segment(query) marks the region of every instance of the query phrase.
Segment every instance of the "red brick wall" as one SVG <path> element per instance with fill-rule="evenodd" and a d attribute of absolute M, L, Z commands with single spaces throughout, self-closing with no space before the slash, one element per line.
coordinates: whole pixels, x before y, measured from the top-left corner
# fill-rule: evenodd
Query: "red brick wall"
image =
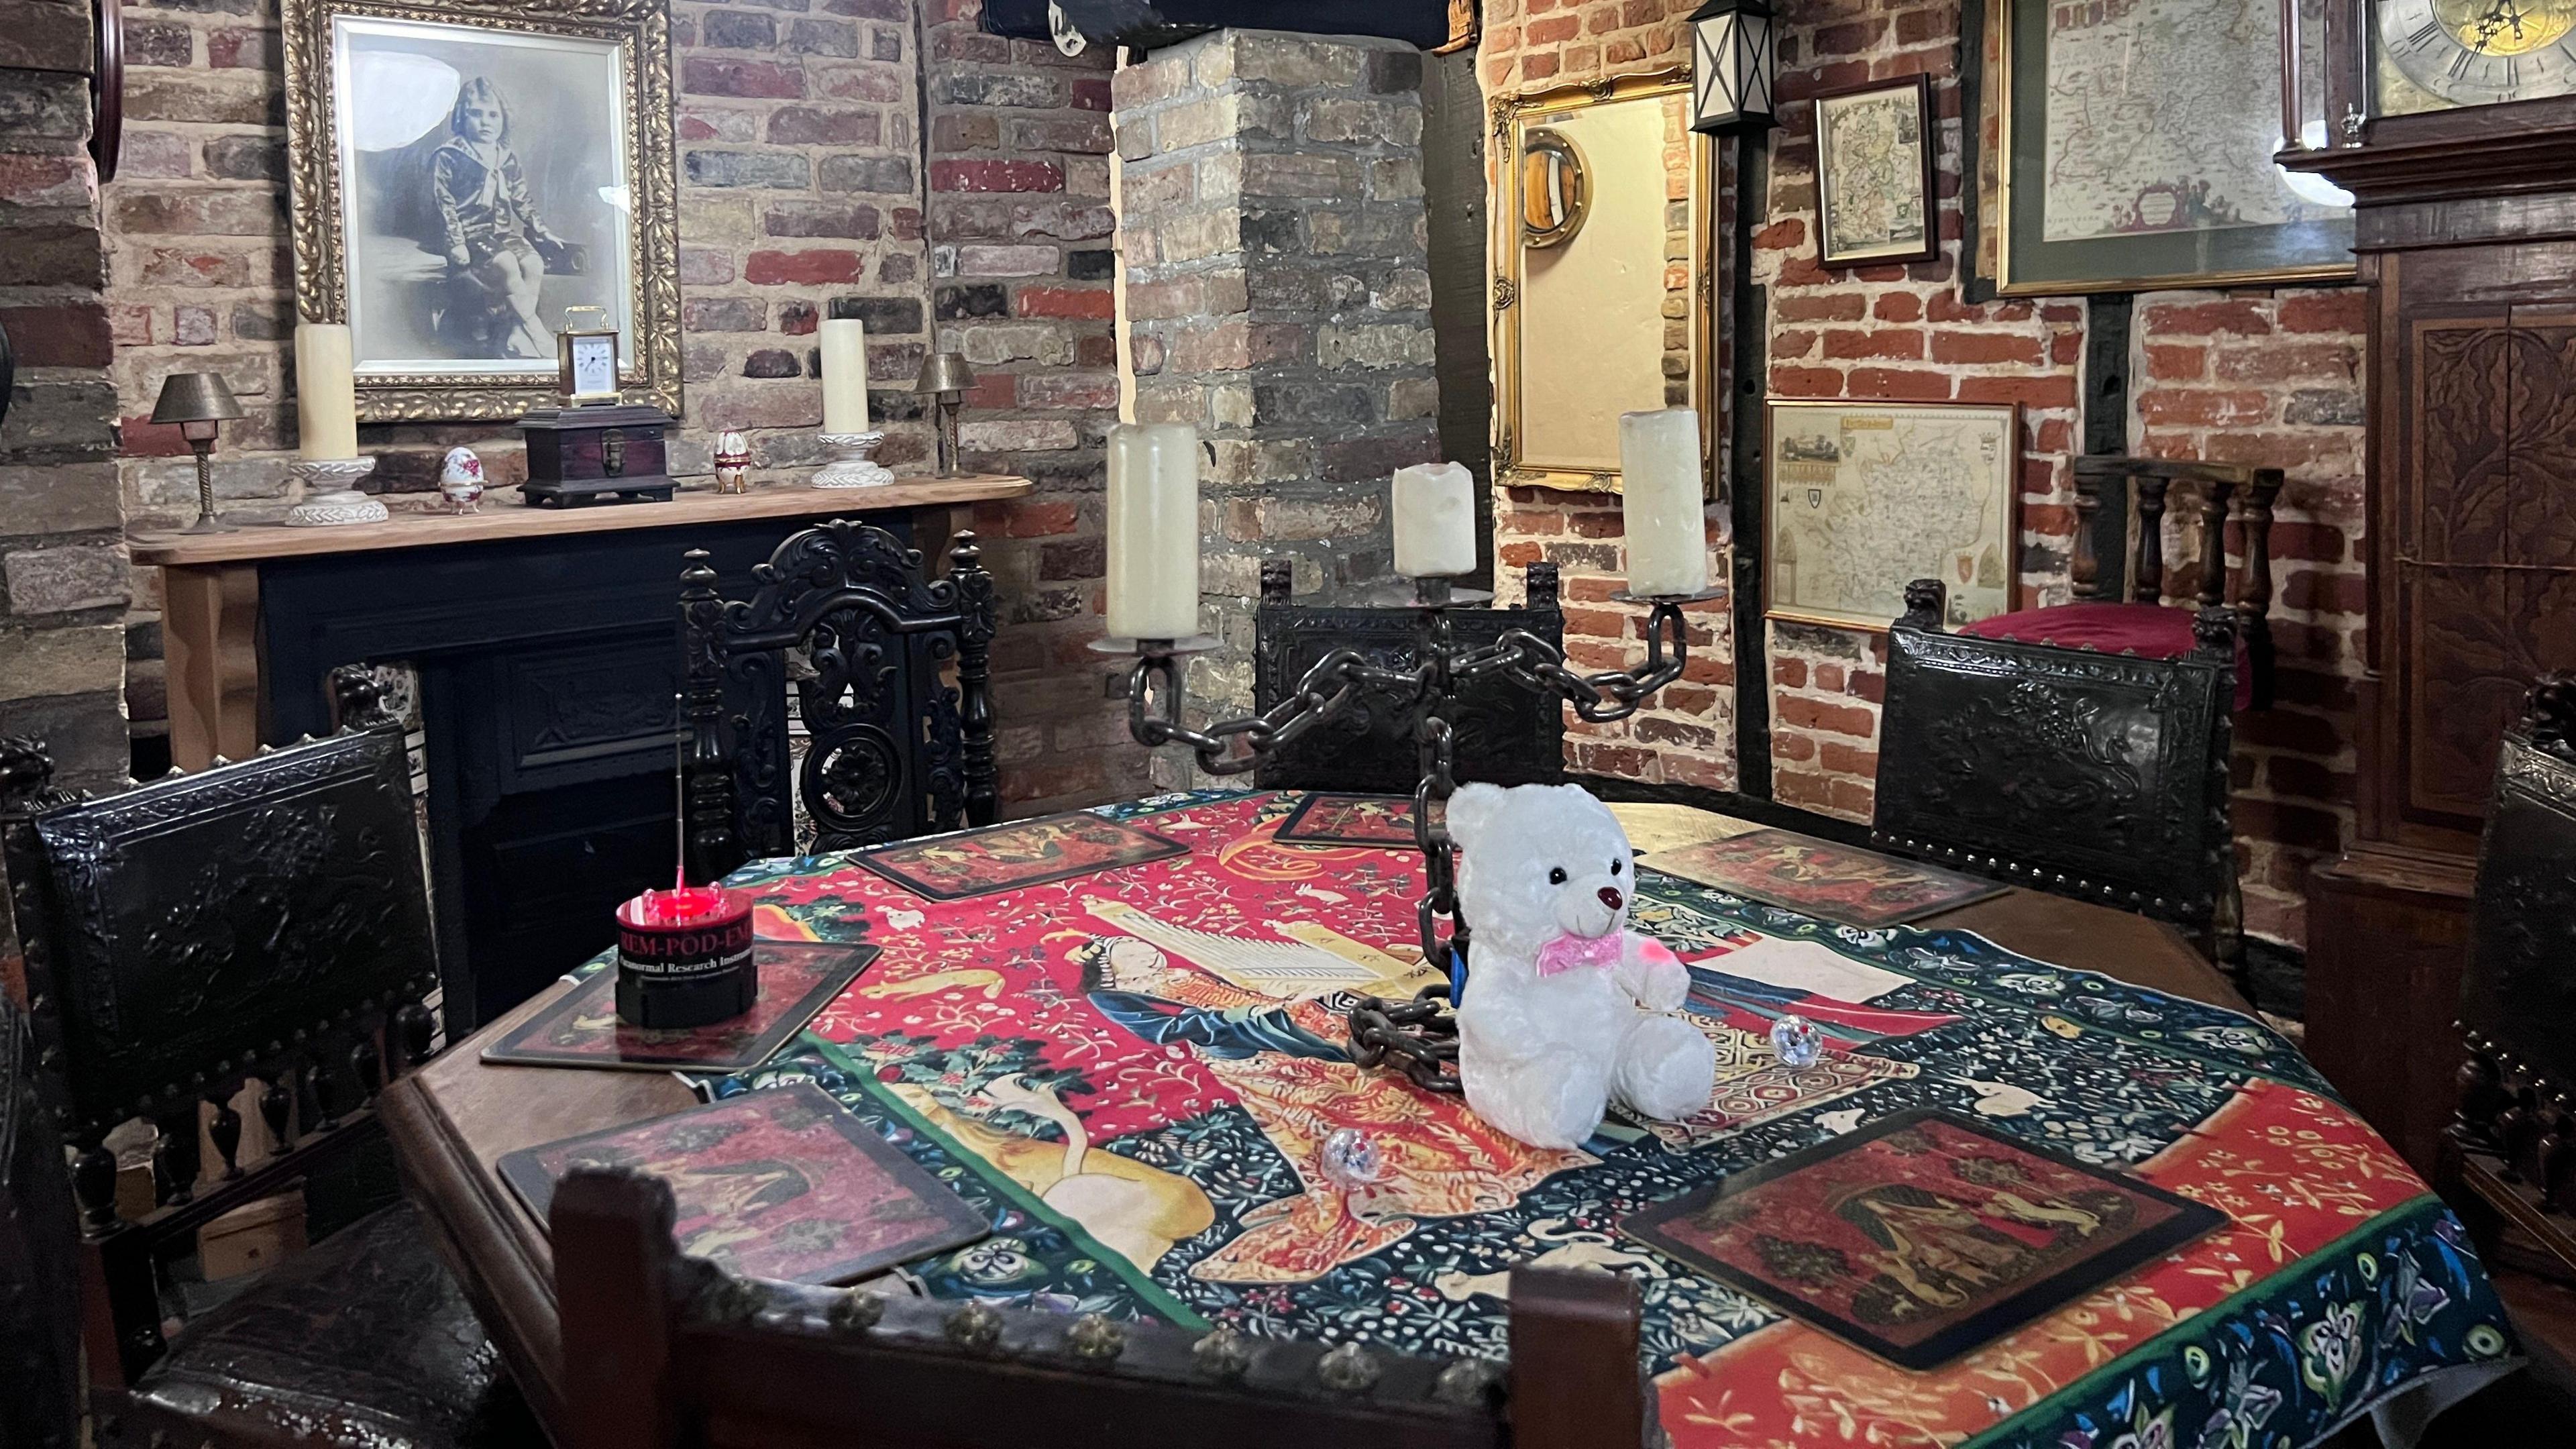
<path fill-rule="evenodd" d="M 1959 110 L 1956 0 L 1826 0 L 1792 9 L 1780 35 L 1782 114 L 1753 264 L 1769 305 L 1770 395 L 2022 403 L 2025 413 L 2021 598 L 2026 603 L 2063 601 L 2073 520 L 2066 459 L 2077 443 L 2085 309 L 2079 299 L 2015 299 L 1967 307 L 1959 301 Z M 2290 474 L 2273 539 L 2281 707 L 2238 721 L 2237 807 L 2250 929 L 2294 944 L 2305 937 L 2299 880 L 2307 862 L 2337 847 L 2351 811 L 2353 679 L 2361 671 L 2360 294 L 2348 288 L 2148 295 L 2139 301 L 2134 336 L 2132 445 L 2146 453 L 2281 464 Z M 1939 115 L 1940 261 L 1826 272 L 1813 266 L 1814 152 L 1810 96 L 1828 86 L 1918 73 L 1932 77 Z M 1785 803 L 1861 821 L 1872 814 L 1883 643 L 1864 633 L 1774 623 L 1770 628 L 1773 794 Z M 1683 0 L 1491 0 L 1479 70 L 1493 95 L 1680 64 Z M 1733 777 L 1730 689 L 1714 688 L 1709 704 L 1686 694 L 1670 720 L 1642 721 L 1619 743 L 1581 735 L 1571 747 L 1577 768 L 1654 779 L 1724 782 Z M 1617 512 L 1587 501 L 1515 488 L 1497 507 L 1497 544 L 1505 560 L 1616 544 Z M 1569 617 L 1569 634 L 1606 661 L 1623 646 L 1609 621 Z"/>
<path fill-rule="evenodd" d="M 985 375 L 962 420 L 967 467 L 1033 476 L 1038 494 L 979 515 L 1007 614 L 996 650 L 1005 797 L 1015 812 L 1118 795 L 1142 772 L 1111 739 L 1096 666 L 1078 645 L 1097 630 L 1099 438 L 1115 408 L 1107 204 L 1107 56 L 1064 62 L 1049 47 L 979 35 L 974 0 L 867 0 L 799 0 L 759 6 L 677 0 L 671 7 L 686 409 L 672 471 L 703 476 L 717 429 L 742 427 L 753 443 L 755 481 L 783 481 L 819 458 L 816 319 L 836 304 L 869 323 L 873 410 L 890 435 L 877 456 L 900 472 L 928 472 L 932 437 L 911 384 L 935 334 Z M 144 0 L 128 9 L 128 129 L 123 174 L 105 196 L 125 503 L 139 527 L 183 521 L 193 509 L 193 472 L 173 431 L 140 425 L 166 372 L 221 370 L 251 415 L 227 430 L 216 481 L 233 512 L 281 512 L 295 428 L 289 341 L 295 316 L 288 248 L 278 0 Z M 393 507 L 433 504 L 436 461 L 454 443 L 477 446 L 495 478 L 514 482 L 525 466 L 514 428 L 453 424 L 365 429 Z M 163 714 L 155 570 L 136 576 L 131 710 L 148 731 Z"/>
<path fill-rule="evenodd" d="M 1014 815 L 1132 795 L 1143 789 L 1148 755 L 1127 737 L 1123 703 L 1103 700 L 1101 658 L 1085 647 L 1101 633 L 1105 565 L 1102 444 L 1118 405 L 1109 159 L 1109 54 L 1098 48 L 1069 61 L 1047 45 L 980 33 L 978 0 L 925 0 L 930 293 L 938 346 L 965 354 L 980 380 L 960 420 L 965 466 L 1029 475 L 1039 486 L 1029 499 L 978 509 L 987 565 L 998 575 L 1006 616 L 993 654 L 1005 810 Z"/>

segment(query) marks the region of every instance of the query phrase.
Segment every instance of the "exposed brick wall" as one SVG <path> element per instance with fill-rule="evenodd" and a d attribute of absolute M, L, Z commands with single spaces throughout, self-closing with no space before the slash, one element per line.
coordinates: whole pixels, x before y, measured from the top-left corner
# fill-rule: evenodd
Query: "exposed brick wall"
<path fill-rule="evenodd" d="M 1780 34 L 1782 128 L 1772 137 L 1770 189 L 1756 230 L 1755 276 L 1769 302 L 1767 391 L 1773 396 L 2020 402 L 2025 410 L 2021 603 L 2063 602 L 2074 521 L 2066 457 L 2076 446 L 2085 310 L 2077 299 L 2010 299 L 1970 307 L 1959 302 L 1958 6 L 1950 0 L 1827 0 L 1791 11 Z M 2300 878 L 2307 862 L 2338 847 L 2350 815 L 2353 716 L 2363 602 L 2359 292 L 2348 288 L 2150 294 L 2140 299 L 2134 332 L 2132 445 L 2143 453 L 2277 464 L 2290 473 L 2273 539 L 2281 707 L 2238 720 L 2237 810 L 2249 929 L 2294 943 L 2304 939 Z M 1941 259 L 1931 263 L 1826 272 L 1813 266 L 1814 148 L 1810 95 L 1827 87 L 1918 73 L 1932 76 L 1938 117 Z M 1785 803 L 1860 821 L 1872 813 L 1884 643 L 1864 633 L 1777 624 L 1769 626 L 1775 795 Z M 1487 6 L 1480 74 L 1495 95 L 1681 64 L 1683 0 L 1495 0 Z M 1731 776 L 1730 690 L 1717 689 L 1722 708 L 1674 722 L 1707 726 L 1718 738 L 1703 754 L 1693 742 L 1574 740 L 1578 768 L 1653 779 Z M 1616 542 L 1617 512 L 1518 488 L 1497 505 L 1497 546 L 1505 560 L 1584 549 L 1583 528 Z"/>
<path fill-rule="evenodd" d="M 1427 229 L 1422 193 L 1420 56 L 1397 44 L 1228 29 L 1175 46 L 1117 75 L 1118 137 L 1123 162 L 1122 229 L 1139 421 L 1191 423 L 1213 447 L 1202 501 L 1204 623 L 1227 647 L 1193 659 L 1188 692 L 1200 712 L 1242 710 L 1251 704 L 1251 613 L 1263 558 L 1290 559 L 1297 594 L 1389 578 L 1392 560 L 1386 501 L 1394 469 L 1438 457 Z"/>
<path fill-rule="evenodd" d="M 1110 55 L 1099 47 L 1070 60 L 1043 44 L 982 34 L 976 0 L 928 0 L 929 225 L 934 323 L 940 347 L 963 353 L 979 375 L 959 429 L 966 466 L 1022 473 L 1039 484 L 1032 497 L 980 511 L 987 565 L 997 573 L 1008 614 L 995 653 L 1004 795 L 1012 813 L 1136 794 L 1146 779 L 1147 755 L 1127 737 L 1123 704 L 1103 700 L 1106 664 L 1086 646 L 1101 633 L 1105 565 L 1102 442 L 1118 408 L 1110 167 Z"/>
<path fill-rule="evenodd" d="M 818 461 L 817 318 L 836 312 L 868 322 L 874 417 L 891 435 L 877 456 L 900 472 L 928 471 L 933 443 L 923 407 L 909 389 L 937 328 L 988 376 L 965 413 L 966 466 L 1035 476 L 1041 496 L 979 517 L 1009 613 L 995 666 L 1003 713 L 1004 789 L 1015 810 L 1124 793 L 1103 736 L 1097 679 L 1067 641 L 1097 604 L 1098 521 L 1077 499 L 1098 486 L 1098 440 L 1115 393 L 1107 272 L 1106 58 L 1064 63 L 1048 49 L 978 35 L 972 0 L 849 0 L 771 0 L 759 6 L 675 1 L 672 14 L 685 414 L 672 454 L 675 474 L 707 474 L 716 431 L 742 427 L 752 440 L 755 480 Z M 126 503 L 138 527 L 182 522 L 193 510 L 193 472 L 172 432 L 139 423 L 170 370 L 222 370 L 252 416 L 226 430 L 217 482 L 230 510 L 254 517 L 281 511 L 294 438 L 282 82 L 276 0 L 168 0 L 129 10 L 129 132 L 124 173 L 106 194 Z M 524 476 L 523 449 L 508 425 L 366 426 L 361 429 L 392 506 L 431 507 L 438 457 L 458 442 L 475 446 L 501 483 Z M 162 715 L 155 570 L 136 576 L 134 713 Z M 923 87 L 942 141 L 924 164 Z"/>
<path fill-rule="evenodd" d="M 90 130 L 88 81 L 92 44 L 88 0 L 0 0 L 0 220 L 0 320 L 14 348 L 17 372 L 0 432 L 0 710 L 0 734 L 36 736 L 49 742 L 68 788 L 111 789 L 127 773 L 121 707 L 127 589 L 111 422 L 115 402 L 104 373 L 111 352 L 95 171 L 85 149 Z"/>

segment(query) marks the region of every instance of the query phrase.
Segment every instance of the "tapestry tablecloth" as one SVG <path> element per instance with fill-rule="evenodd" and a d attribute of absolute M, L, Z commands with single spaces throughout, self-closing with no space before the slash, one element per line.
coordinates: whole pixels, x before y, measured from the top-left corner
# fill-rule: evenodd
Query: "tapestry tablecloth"
<path fill-rule="evenodd" d="M 1205 791 L 1101 808 L 1192 847 L 1188 854 L 942 904 L 836 856 L 760 863 L 732 878 L 759 896 L 762 935 L 871 942 L 884 952 L 788 1052 L 757 1071 L 700 1083 L 708 1097 L 814 1080 L 992 1218 L 992 1238 L 900 1270 L 930 1295 L 1203 1324 L 1442 1355 L 1503 1353 L 1507 1272 L 1517 1263 L 1608 1268 L 1636 1279 L 1664 1426 L 1680 1449 L 1817 1444 L 2023 1446 L 2032 1449 L 2276 1449 L 2307 1445 L 2387 1397 L 2451 1371 L 2493 1370 L 2517 1352 L 2500 1305 L 2458 1222 L 2283 1038 L 2248 1016 L 2022 957 L 1960 930 L 1839 927 L 1644 870 L 1630 924 L 1670 944 L 1693 968 L 1693 1018 L 1717 1045 L 1720 1081 L 1707 1110 L 1680 1124 L 1610 1121 L 1582 1151 L 1535 1150 L 1502 1136 L 1450 1097 L 1348 1062 L 1339 1018 L 1353 991 L 1406 995 L 1425 978 L 1412 934 L 1421 863 L 1412 850 L 1282 844 L 1271 838 L 1296 796 Z M 2224 1210 L 2230 1225 L 1932 1372 L 1896 1369 L 1618 1235 L 1618 1221 L 1651 1204 L 1896 1111 L 1943 1106 Z M 1376 1184 L 1345 1193 L 1318 1169 L 1323 1141 L 1346 1125 L 1373 1134 L 1386 1164 Z M 1767 1023 L 1792 1009 L 1824 1028 L 1823 1059 L 1794 1069 L 1772 1054 Z"/>

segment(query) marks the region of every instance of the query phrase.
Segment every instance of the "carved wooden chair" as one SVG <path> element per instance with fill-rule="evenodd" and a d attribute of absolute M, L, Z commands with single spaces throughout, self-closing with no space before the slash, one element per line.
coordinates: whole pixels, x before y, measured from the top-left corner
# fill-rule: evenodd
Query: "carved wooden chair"
<path fill-rule="evenodd" d="M 400 734 L 373 708 L 374 686 L 351 668 L 335 675 L 349 729 L 92 801 L 57 792 L 43 745 L 0 740 L 0 840 L 25 966 L 36 1050 L 33 1083 L 55 1151 L 70 1150 L 82 1294 L 48 1306 L 80 1317 L 99 1444 L 351 1442 L 436 1446 L 524 1442 L 509 1426 L 529 1422 L 481 1329 L 407 1204 L 376 1212 L 276 1267 L 163 1339 L 199 1230 L 231 1210 L 347 1168 L 374 1134 L 370 1102 L 385 1077 L 428 1056 L 437 1024 L 424 999 L 438 980 L 408 769 Z M 112 1131 L 137 1118 L 157 1129 L 149 1210 L 121 1216 Z M 234 1103 L 254 1083 L 265 1156 L 244 1153 L 245 1119 Z"/>
<path fill-rule="evenodd" d="M 742 1280 L 675 1250 L 669 1187 L 630 1170 L 583 1168 L 561 1183 L 550 1208 L 569 1436 L 562 1449 L 765 1449 L 789 1444 L 862 1443 L 884 1449 L 1125 1449 L 1144 1444 L 1264 1449 L 1391 1444 L 1448 1449 L 1635 1449 L 1657 1432 L 1650 1388 L 1639 1364 L 1636 1296 L 1629 1281 L 1605 1272 L 1517 1268 L 1511 1282 L 1511 1363 L 1417 1357 L 1135 1322 Z"/>
<path fill-rule="evenodd" d="M 2273 644 L 2267 616 L 2272 597 L 2269 548 L 2274 504 L 2285 477 L 2278 468 L 2090 454 L 2074 458 L 2074 493 L 2078 522 L 2071 565 L 2073 603 L 2013 612 L 1960 626 L 1960 634 L 2168 659 L 2189 655 L 2197 646 L 2194 622 L 2196 612 L 2224 606 L 2236 616 L 2238 665 L 2233 701 L 2236 710 L 2269 708 L 2273 699 Z M 2170 502 L 2189 508 L 2197 526 L 2198 557 L 2189 566 L 2198 609 L 2162 603 L 2168 573 L 2162 525 Z M 2112 495 L 2121 507 L 2111 534 L 2120 540 L 2121 567 L 2105 581 L 2097 538 L 2103 531 L 2102 504 Z M 2241 533 L 2241 567 L 2227 567 L 2226 534 L 2232 518 Z M 2134 492 L 2134 536 L 2125 495 Z M 2128 598 L 2120 600 L 2114 580 L 2126 580 Z"/>
<path fill-rule="evenodd" d="M 2232 965 L 2241 958 L 2240 911 L 2229 803 L 2230 697 L 2233 686 L 2236 615 L 2226 608 L 2203 609 L 2194 619 L 2195 647 L 2177 658 L 2106 652 L 1943 632 L 1945 589 L 1924 578 L 1906 587 L 1907 612 L 1890 627 L 1873 840 L 1887 848 L 2045 891 L 2118 907 L 2176 924 L 2200 936 L 2215 960 Z"/>
<path fill-rule="evenodd" d="M 0 1394 L 0 1445 L 12 1449 L 73 1449 L 81 1441 L 78 1318 L 77 1235 L 60 1145 L 36 1096 L 34 1047 L 30 1022 L 4 992 L 0 992 L 0 1379 L 10 1387 Z"/>
<path fill-rule="evenodd" d="M 847 848 L 992 821 L 997 811 L 997 769 L 988 651 L 997 625 L 992 585 L 971 532 L 958 535 L 946 578 L 932 577 L 922 556 L 879 527 L 834 519 L 788 537 L 755 572 L 750 599 L 726 602 L 705 551 L 690 551 L 680 598 L 689 755 L 683 808 L 692 879 L 714 880 L 750 858 Z M 790 691 L 809 740 L 800 763 L 791 755 Z M 808 839 L 797 830 L 798 804 L 811 824 Z"/>
<path fill-rule="evenodd" d="M 1335 649 L 1354 649 L 1380 668 L 1413 669 L 1431 643 L 1428 613 L 1415 608 L 1299 604 L 1291 601 L 1291 567 L 1287 560 L 1266 560 L 1261 570 L 1261 601 L 1255 616 L 1255 706 L 1264 712 L 1290 697 L 1309 668 Z M 1370 688 L 1352 709 L 1265 757 L 1254 778 L 1263 787 L 1411 795 L 1423 773 L 1411 701 Z M 1506 785 L 1562 782 L 1564 717 L 1560 704 L 1497 675 L 1464 682 L 1447 714 L 1453 729 L 1457 779 Z M 1527 605 L 1510 609 L 1453 607 L 1446 611 L 1455 644 L 1468 647 L 1491 646 L 1505 630 L 1522 629 L 1561 647 L 1563 630 L 1557 565 L 1541 562 L 1527 566 Z"/>
<path fill-rule="evenodd" d="M 2559 1265 L 2558 1276 L 2576 1279 L 2576 675 L 2552 675 L 2533 686 L 2524 717 L 2503 739 L 2492 810 L 2481 845 L 2473 898 L 2472 953 L 2463 984 L 2459 1023 L 2470 1055 L 2461 1071 L 2461 1098 L 2453 1132 L 2462 1182 Z"/>

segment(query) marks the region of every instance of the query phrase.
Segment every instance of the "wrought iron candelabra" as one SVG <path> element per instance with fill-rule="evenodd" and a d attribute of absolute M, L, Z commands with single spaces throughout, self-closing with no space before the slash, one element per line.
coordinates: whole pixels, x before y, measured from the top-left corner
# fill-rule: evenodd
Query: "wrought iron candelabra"
<path fill-rule="evenodd" d="M 1461 648 L 1453 640 L 1449 609 L 1487 596 L 1461 597 L 1447 578 L 1422 578 L 1412 608 L 1428 613 L 1428 645 L 1411 669 L 1376 665 L 1355 649 L 1335 649 L 1314 663 L 1292 692 L 1266 711 L 1192 729 L 1184 723 L 1183 675 L 1185 656 L 1215 647 L 1214 638 L 1105 640 L 1095 647 L 1137 655 L 1126 685 L 1131 735 L 1149 750 L 1177 742 L 1191 749 L 1202 772 L 1221 777 L 1251 772 L 1274 752 L 1353 706 L 1364 692 L 1395 701 L 1412 721 L 1422 770 L 1412 798 L 1414 838 L 1425 859 L 1426 889 L 1416 908 L 1423 960 L 1451 978 L 1407 1002 L 1364 996 L 1348 1015 L 1351 1056 L 1364 1067 L 1391 1062 L 1423 1087 L 1455 1092 L 1456 1027 L 1446 1012 L 1464 981 L 1471 928 L 1458 912 L 1454 844 L 1434 806 L 1454 793 L 1454 731 L 1448 717 L 1460 685 L 1494 674 L 1568 703 L 1585 722 L 1626 719 L 1657 691 L 1682 675 L 1688 658 L 1683 606 L 1723 596 L 1722 589 L 1677 596 L 1611 596 L 1649 605 L 1645 659 L 1633 669 L 1583 673 L 1570 667 L 1561 648 L 1525 630 L 1508 629 L 1489 647 Z M 1265 594 L 1287 567 L 1285 560 L 1264 562 Z"/>

